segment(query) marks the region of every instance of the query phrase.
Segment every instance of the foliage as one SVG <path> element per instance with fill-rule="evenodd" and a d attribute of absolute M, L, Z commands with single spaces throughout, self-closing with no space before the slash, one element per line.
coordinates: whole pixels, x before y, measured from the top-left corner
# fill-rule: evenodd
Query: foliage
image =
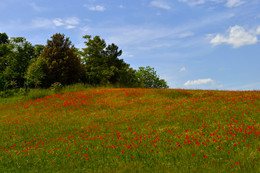
<path fill-rule="evenodd" d="M 34 52 L 34 48 L 25 38 L 21 37 L 14 37 L 12 38 L 11 38 L 8 44 L 1 44 L 0 47 L 1 61 L 0 59 L 1 67 L 1 72 L 0 79 L 4 81 L 3 84 L 6 89 L 15 86 L 10 82 L 15 81 L 16 83 L 15 87 L 23 87 L 25 84 L 25 76 L 27 69 L 29 65 L 32 61 L 35 56 Z M 3 86 L 0 87 L 3 88 Z"/>
<path fill-rule="evenodd" d="M 45 47 L 44 45 L 35 45 L 34 48 L 34 52 L 36 57 L 39 57 L 43 51 Z"/>
<path fill-rule="evenodd" d="M 36 61 L 31 64 L 28 68 L 26 76 L 27 82 L 28 85 L 31 86 L 37 87 L 42 85 L 42 83 L 44 80 L 46 76 L 47 72 L 47 64 L 46 60 L 41 57 L 38 57 Z"/>
<path fill-rule="evenodd" d="M 83 82 L 88 85 L 97 87 L 101 86 L 123 88 L 139 87 L 156 88 L 166 88 L 168 87 L 165 80 L 159 78 L 153 68 L 147 67 L 146 68 L 140 67 L 138 71 L 137 71 L 130 67 L 130 64 L 125 63 L 123 59 L 118 59 L 122 54 L 122 50 L 119 50 L 118 46 L 113 43 L 109 45 L 106 44 L 105 40 L 96 35 L 93 39 L 89 34 L 84 36 L 86 48 L 83 48 L 82 51 L 74 47 L 68 37 L 65 38 L 64 34 L 57 33 L 52 36 L 51 40 L 47 40 L 47 45 L 33 45 L 27 41 L 22 37 L 13 37 L 10 40 L 6 33 L 0 33 L 0 90 L 4 93 L 8 90 L 12 89 L 32 87 L 39 88 L 37 87 L 49 88 L 53 83 L 58 82 L 64 86 L 81 82 Z"/>
<path fill-rule="evenodd" d="M 59 82 L 65 85 L 71 84 L 79 82 L 82 76 L 83 72 L 83 68 L 81 64 L 81 60 L 79 56 L 78 57 L 77 52 L 74 46 L 71 42 L 68 37 L 66 39 L 64 34 L 56 33 L 51 37 L 52 39 L 51 40 L 47 40 L 47 44 L 41 54 L 41 58 L 45 60 L 47 64 L 47 73 L 45 78 L 43 82 L 42 80 L 41 86 L 48 87 L 55 82 Z"/>
<path fill-rule="evenodd" d="M 7 34 L 5 33 L 0 33 L 0 45 L 3 44 L 8 44 L 9 40 L 9 38 Z"/>
<path fill-rule="evenodd" d="M 134 75 L 135 71 L 130 66 L 130 65 L 124 62 L 123 59 L 117 58 L 122 55 L 122 50 L 118 50 L 118 46 L 112 43 L 112 44 L 107 46 L 105 40 L 100 38 L 99 36 L 96 36 L 92 39 L 90 35 L 86 35 L 82 37 L 88 41 L 83 42 L 88 46 L 84 48 L 81 54 L 83 57 L 86 70 L 86 82 L 93 85 L 108 85 L 110 84 L 127 85 L 130 87 L 137 84 L 136 76 Z"/>
<path fill-rule="evenodd" d="M 139 80 L 143 83 L 144 83 L 145 88 L 169 88 L 169 87 L 164 79 L 160 79 L 158 75 L 157 75 L 155 70 L 149 66 L 145 66 L 147 67 L 139 67 L 139 70 L 137 72 L 137 76 Z"/>
<path fill-rule="evenodd" d="M 51 85 L 51 90 L 55 92 L 62 91 L 60 90 L 64 87 L 63 86 L 60 82 L 56 82 Z"/>
<path fill-rule="evenodd" d="M 10 54 L 12 49 L 10 45 L 7 43 L 9 43 L 9 39 L 6 33 L 0 33 L 0 82 L 1 80 L 0 85 L 0 91 L 5 90 L 7 89 L 8 85 L 6 78 L 6 75 L 5 77 L 4 72 L 8 64 L 7 63 L 7 58 L 9 54 Z"/>

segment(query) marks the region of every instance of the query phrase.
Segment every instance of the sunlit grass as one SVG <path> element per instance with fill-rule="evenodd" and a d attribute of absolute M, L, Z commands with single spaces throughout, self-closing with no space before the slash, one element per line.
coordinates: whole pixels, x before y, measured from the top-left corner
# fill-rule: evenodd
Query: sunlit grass
<path fill-rule="evenodd" d="M 260 128 L 260 99 L 260 91 L 215 91 L 193 90 L 147 89 L 111 89 L 107 88 L 91 89 L 84 89 L 85 86 L 79 85 L 49 96 L 44 91 L 41 98 L 30 98 L 31 100 L 0 106 L 0 169 L 4 172 L 56 172 L 60 171 L 65 172 L 196 172 L 257 172 L 260 168 L 260 142 L 259 138 Z M 76 92 L 67 92 L 72 90 Z"/>

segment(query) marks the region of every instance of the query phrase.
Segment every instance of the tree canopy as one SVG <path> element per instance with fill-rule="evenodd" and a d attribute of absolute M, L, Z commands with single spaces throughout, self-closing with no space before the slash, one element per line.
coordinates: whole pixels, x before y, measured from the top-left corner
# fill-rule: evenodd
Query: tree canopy
<path fill-rule="evenodd" d="M 48 39 L 46 45 L 33 45 L 23 37 L 13 37 L 9 39 L 8 35 L 5 33 L 0 33 L 0 91 L 10 88 L 33 87 L 48 87 L 57 82 L 66 85 L 82 82 L 95 86 L 106 86 L 110 85 L 120 87 L 134 87 L 157 88 L 168 88 L 166 81 L 162 79 L 160 79 L 155 70 L 149 66 L 145 67 L 141 67 L 137 70 L 133 69 L 124 60 L 119 58 L 122 54 L 122 50 L 120 50 L 118 46 L 113 43 L 108 45 L 105 41 L 98 36 L 93 37 L 89 35 L 83 36 L 85 45 L 86 47 L 81 50 L 75 48 L 70 39 L 63 34 L 57 33 L 52 36 L 50 40 Z"/>
<path fill-rule="evenodd" d="M 147 88 L 169 88 L 169 87 L 164 79 L 159 79 L 161 78 L 157 75 L 155 69 L 149 66 L 145 66 L 147 67 L 139 67 L 139 71 L 138 69 L 137 74 L 138 79 L 144 83 L 146 89 Z"/>
<path fill-rule="evenodd" d="M 45 78 L 44 79 L 44 86 L 49 86 L 55 82 L 59 82 L 65 85 L 71 84 L 79 82 L 83 73 L 83 69 L 81 65 L 81 60 L 79 56 L 77 55 L 76 48 L 72 44 L 68 37 L 66 39 L 64 34 L 63 34 L 58 33 L 53 35 L 51 40 L 47 40 L 47 44 L 44 48 L 40 56 L 42 59 L 46 61 L 47 67 L 47 73 Z"/>
<path fill-rule="evenodd" d="M 2 44 L 0 46 L 0 53 L 1 73 L 0 75 L 3 82 L 1 87 L 9 87 L 7 86 L 16 87 L 23 87 L 25 84 L 25 76 L 27 69 L 29 65 L 35 57 L 34 50 L 34 48 L 31 43 L 27 42 L 25 38 L 21 37 L 12 37 L 10 40 L 6 41 Z"/>
<path fill-rule="evenodd" d="M 117 45 L 113 44 L 107 46 L 105 40 L 100 38 L 99 36 L 96 36 L 92 39 L 91 35 L 86 35 L 82 37 L 87 40 L 84 42 L 87 47 L 83 49 L 82 54 L 85 66 L 86 74 L 86 82 L 96 85 L 117 84 L 121 85 L 134 86 L 138 85 L 138 81 L 134 79 L 135 77 L 135 70 L 131 69 L 129 64 L 125 63 L 123 60 L 118 57 L 122 55 L 122 50 L 119 50 Z"/>

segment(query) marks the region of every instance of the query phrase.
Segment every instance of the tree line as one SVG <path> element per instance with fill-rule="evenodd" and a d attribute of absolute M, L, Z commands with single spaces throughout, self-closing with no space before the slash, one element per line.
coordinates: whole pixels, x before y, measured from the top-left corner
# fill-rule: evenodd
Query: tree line
<path fill-rule="evenodd" d="M 137 70 L 130 67 L 130 64 L 125 63 L 124 60 L 119 58 L 122 54 L 122 51 L 114 43 L 107 45 L 104 39 L 102 39 L 98 36 L 93 37 L 89 35 L 83 36 L 85 45 L 86 47 L 80 50 L 74 46 L 68 37 L 63 34 L 59 33 L 54 34 L 49 41 L 49 38 L 46 45 L 33 45 L 23 37 L 11 37 L 10 39 L 6 33 L 0 33 L 0 91 L 16 88 L 48 88 L 53 84 L 58 82 L 62 85 L 68 85 L 78 83 L 83 83 L 95 86 L 105 86 L 112 85 L 120 87 L 132 87 L 155 88 L 168 88 L 166 81 L 158 76 L 153 68 L 149 66 L 141 67 Z"/>

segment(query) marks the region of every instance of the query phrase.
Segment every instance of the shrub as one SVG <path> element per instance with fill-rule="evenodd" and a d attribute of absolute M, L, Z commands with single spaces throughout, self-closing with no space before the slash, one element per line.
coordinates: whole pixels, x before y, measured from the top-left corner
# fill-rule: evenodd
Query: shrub
<path fill-rule="evenodd" d="M 63 86 L 60 82 L 56 82 L 52 84 L 51 87 L 50 87 L 52 91 L 56 92 L 61 91 L 61 90 L 63 87 Z"/>

